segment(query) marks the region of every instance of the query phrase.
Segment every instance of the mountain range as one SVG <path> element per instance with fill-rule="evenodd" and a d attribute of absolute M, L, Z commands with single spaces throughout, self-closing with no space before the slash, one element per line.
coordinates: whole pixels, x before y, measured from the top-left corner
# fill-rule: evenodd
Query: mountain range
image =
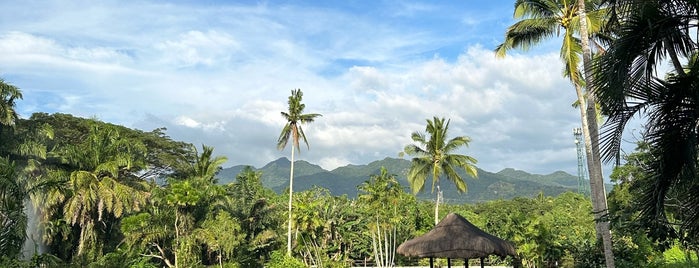
<path fill-rule="evenodd" d="M 453 183 L 442 179 L 440 186 L 443 192 L 444 200 L 450 203 L 473 203 L 501 199 L 510 199 L 516 197 L 533 197 L 542 193 L 548 196 L 555 196 L 564 192 L 578 190 L 578 177 L 559 170 L 547 175 L 531 174 L 524 171 L 507 168 L 495 173 L 478 169 L 478 178 L 474 179 L 466 175 L 461 169 L 460 174 L 466 182 L 468 189 L 467 193 L 459 193 Z M 294 167 L 294 191 L 301 191 L 309 189 L 315 185 L 328 189 L 334 195 L 346 195 L 351 198 L 356 197 L 358 193 L 357 186 L 369 179 L 371 175 L 379 175 L 381 167 L 385 167 L 390 174 L 395 174 L 398 180 L 407 192 L 411 192 L 406 176 L 412 162 L 404 159 L 386 158 L 363 165 L 348 165 L 329 171 L 319 166 L 303 160 L 296 161 Z M 283 157 L 266 164 L 261 168 L 250 167 L 254 170 L 262 172 L 262 181 L 264 186 L 270 188 L 279 193 L 287 189 L 289 180 L 290 162 L 287 158 Z M 222 169 L 217 176 L 220 184 L 234 183 L 236 175 L 244 169 L 247 165 L 239 165 Z M 434 199 L 435 194 L 431 192 L 431 177 L 425 184 L 425 189 L 416 196 L 421 199 Z M 607 190 L 612 190 L 610 185 Z"/>

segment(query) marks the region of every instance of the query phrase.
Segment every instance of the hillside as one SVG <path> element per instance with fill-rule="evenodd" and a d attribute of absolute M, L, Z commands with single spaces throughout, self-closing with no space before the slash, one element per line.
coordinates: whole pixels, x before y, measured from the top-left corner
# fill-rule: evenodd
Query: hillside
<path fill-rule="evenodd" d="M 577 177 L 561 171 L 545 175 L 531 174 L 520 170 L 506 169 L 496 173 L 489 172 L 479 169 L 479 177 L 475 179 L 460 173 L 467 183 L 468 189 L 467 193 L 458 193 L 452 182 L 442 181 L 441 186 L 446 201 L 456 203 L 469 203 L 500 199 L 509 199 L 520 196 L 527 197 L 533 197 L 542 192 L 546 195 L 554 196 L 564 192 L 577 190 Z M 391 158 L 387 158 L 364 165 L 349 165 L 328 171 L 318 166 L 302 160 L 296 162 L 295 169 L 294 192 L 309 189 L 315 185 L 329 189 L 332 194 L 353 197 L 357 196 L 357 186 L 369 179 L 371 175 L 378 174 L 381 167 L 385 167 L 391 173 L 396 175 L 399 181 L 406 191 L 410 192 L 406 174 L 410 166 L 410 160 Z M 277 192 L 285 190 L 288 186 L 290 162 L 287 158 L 281 158 L 267 164 L 261 168 L 252 168 L 262 172 L 263 184 Z M 233 182 L 236 175 L 246 166 L 240 165 L 224 169 L 218 174 L 219 182 L 223 184 Z M 431 181 L 427 181 L 422 192 L 418 194 L 418 198 L 425 199 L 434 199 L 434 195 L 431 191 Z"/>

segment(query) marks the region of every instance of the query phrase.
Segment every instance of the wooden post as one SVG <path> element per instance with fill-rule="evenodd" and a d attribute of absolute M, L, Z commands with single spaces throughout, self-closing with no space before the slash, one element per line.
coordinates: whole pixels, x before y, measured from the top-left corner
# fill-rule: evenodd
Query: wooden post
<path fill-rule="evenodd" d="M 433 257 L 430 257 L 430 268 L 434 268 Z"/>
<path fill-rule="evenodd" d="M 481 268 L 484 268 L 484 258 L 482 257 L 480 258 Z"/>
<path fill-rule="evenodd" d="M 469 264 L 468 261 L 469 263 L 469 259 L 464 259 L 464 267 L 467 268 L 468 268 Z"/>
<path fill-rule="evenodd" d="M 448 266 L 446 267 L 451 268 L 451 259 L 449 258 L 447 258 L 447 264 Z"/>

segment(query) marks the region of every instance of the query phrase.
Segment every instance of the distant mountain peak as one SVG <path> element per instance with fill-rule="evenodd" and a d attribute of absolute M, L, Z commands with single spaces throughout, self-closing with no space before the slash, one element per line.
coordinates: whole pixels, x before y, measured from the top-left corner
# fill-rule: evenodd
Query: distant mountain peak
<path fill-rule="evenodd" d="M 479 169 L 479 178 L 476 180 L 465 177 L 470 190 L 464 194 L 458 192 L 452 183 L 442 184 L 446 199 L 450 202 L 480 202 L 495 199 L 512 198 L 518 196 L 535 196 L 542 192 L 548 195 L 556 195 L 566 191 L 574 191 L 577 187 L 577 178 L 564 172 L 558 171 L 548 175 L 532 174 L 512 168 L 506 168 L 497 173 L 491 173 Z M 380 167 L 385 167 L 390 174 L 395 174 L 397 179 L 405 189 L 409 189 L 407 178 L 407 172 L 412 164 L 408 159 L 387 157 L 386 158 L 361 165 L 350 164 L 328 171 L 319 166 L 303 160 L 296 160 L 294 172 L 294 191 L 301 191 L 316 186 L 327 188 L 333 195 L 347 195 L 352 197 L 357 195 L 357 186 L 380 172 Z M 280 193 L 288 188 L 289 182 L 290 160 L 285 157 L 281 157 L 256 170 L 262 171 L 262 180 L 264 185 Z M 228 179 L 219 181 L 224 182 L 233 180 L 242 167 L 222 170 L 220 177 Z M 423 199 L 435 198 L 431 192 L 427 190 L 418 194 L 418 198 Z M 459 173 L 466 177 L 463 171 L 459 169 Z"/>
<path fill-rule="evenodd" d="M 273 167 L 289 167 L 290 165 L 290 161 L 289 159 L 285 157 L 282 157 L 268 163 L 261 168 L 264 169 L 265 169 Z"/>
<path fill-rule="evenodd" d="M 528 177 L 534 175 L 527 172 L 520 170 L 519 170 L 512 168 L 505 168 L 500 171 L 495 174 L 497 174 L 509 177 L 517 178 L 518 177 Z"/>
<path fill-rule="evenodd" d="M 549 176 L 575 176 L 564 171 L 558 170 L 560 171 L 556 171 L 548 175 Z"/>

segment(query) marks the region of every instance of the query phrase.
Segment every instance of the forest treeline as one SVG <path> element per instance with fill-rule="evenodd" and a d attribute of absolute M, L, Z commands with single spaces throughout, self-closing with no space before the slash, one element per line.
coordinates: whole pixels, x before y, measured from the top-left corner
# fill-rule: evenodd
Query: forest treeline
<path fill-rule="evenodd" d="M 1 267 L 69 266 L 82 267 L 300 267 L 346 267 L 390 259 L 397 265 L 425 264 L 426 260 L 409 259 L 396 254 L 390 246 L 425 233 L 434 226 L 434 202 L 418 200 L 413 194 L 405 192 L 394 175 L 384 169 L 357 186 L 359 193 L 356 198 L 331 195 L 329 191 L 319 187 L 295 193 L 293 219 L 293 244 L 291 257 L 286 255 L 286 193 L 278 194 L 262 185 L 260 172 L 247 168 L 237 175 L 233 183 L 219 185 L 214 177 L 226 159 L 215 155 L 213 147 L 198 146 L 170 139 L 163 128 L 147 132 L 65 114 L 36 113 L 28 119 L 18 119 L 13 126 L 3 126 L 0 130 L 3 157 L 0 161 L 0 222 L 4 227 L 0 237 Z M 596 239 L 589 198 L 572 191 L 557 196 L 521 197 L 475 204 L 446 204 L 440 207 L 441 215 L 456 212 L 484 230 L 514 243 L 523 264 L 529 267 L 598 267 L 605 262 Z M 698 262 L 691 252 L 696 250 L 696 241 L 672 239 L 660 242 L 652 239 L 637 225 L 630 176 L 641 177 L 643 162 L 650 160 L 650 153 L 641 146 L 638 151 L 630 155 L 628 164 L 617 169 L 613 175 L 616 186 L 610 194 L 610 216 L 614 233 L 617 266 L 624 267 L 681 265 Z M 514 260 L 494 257 L 487 261 L 496 264 L 511 264 Z M 27 223 L 33 216 L 39 224 L 37 229 Z M 37 213 L 25 210 L 31 201 Z"/>

